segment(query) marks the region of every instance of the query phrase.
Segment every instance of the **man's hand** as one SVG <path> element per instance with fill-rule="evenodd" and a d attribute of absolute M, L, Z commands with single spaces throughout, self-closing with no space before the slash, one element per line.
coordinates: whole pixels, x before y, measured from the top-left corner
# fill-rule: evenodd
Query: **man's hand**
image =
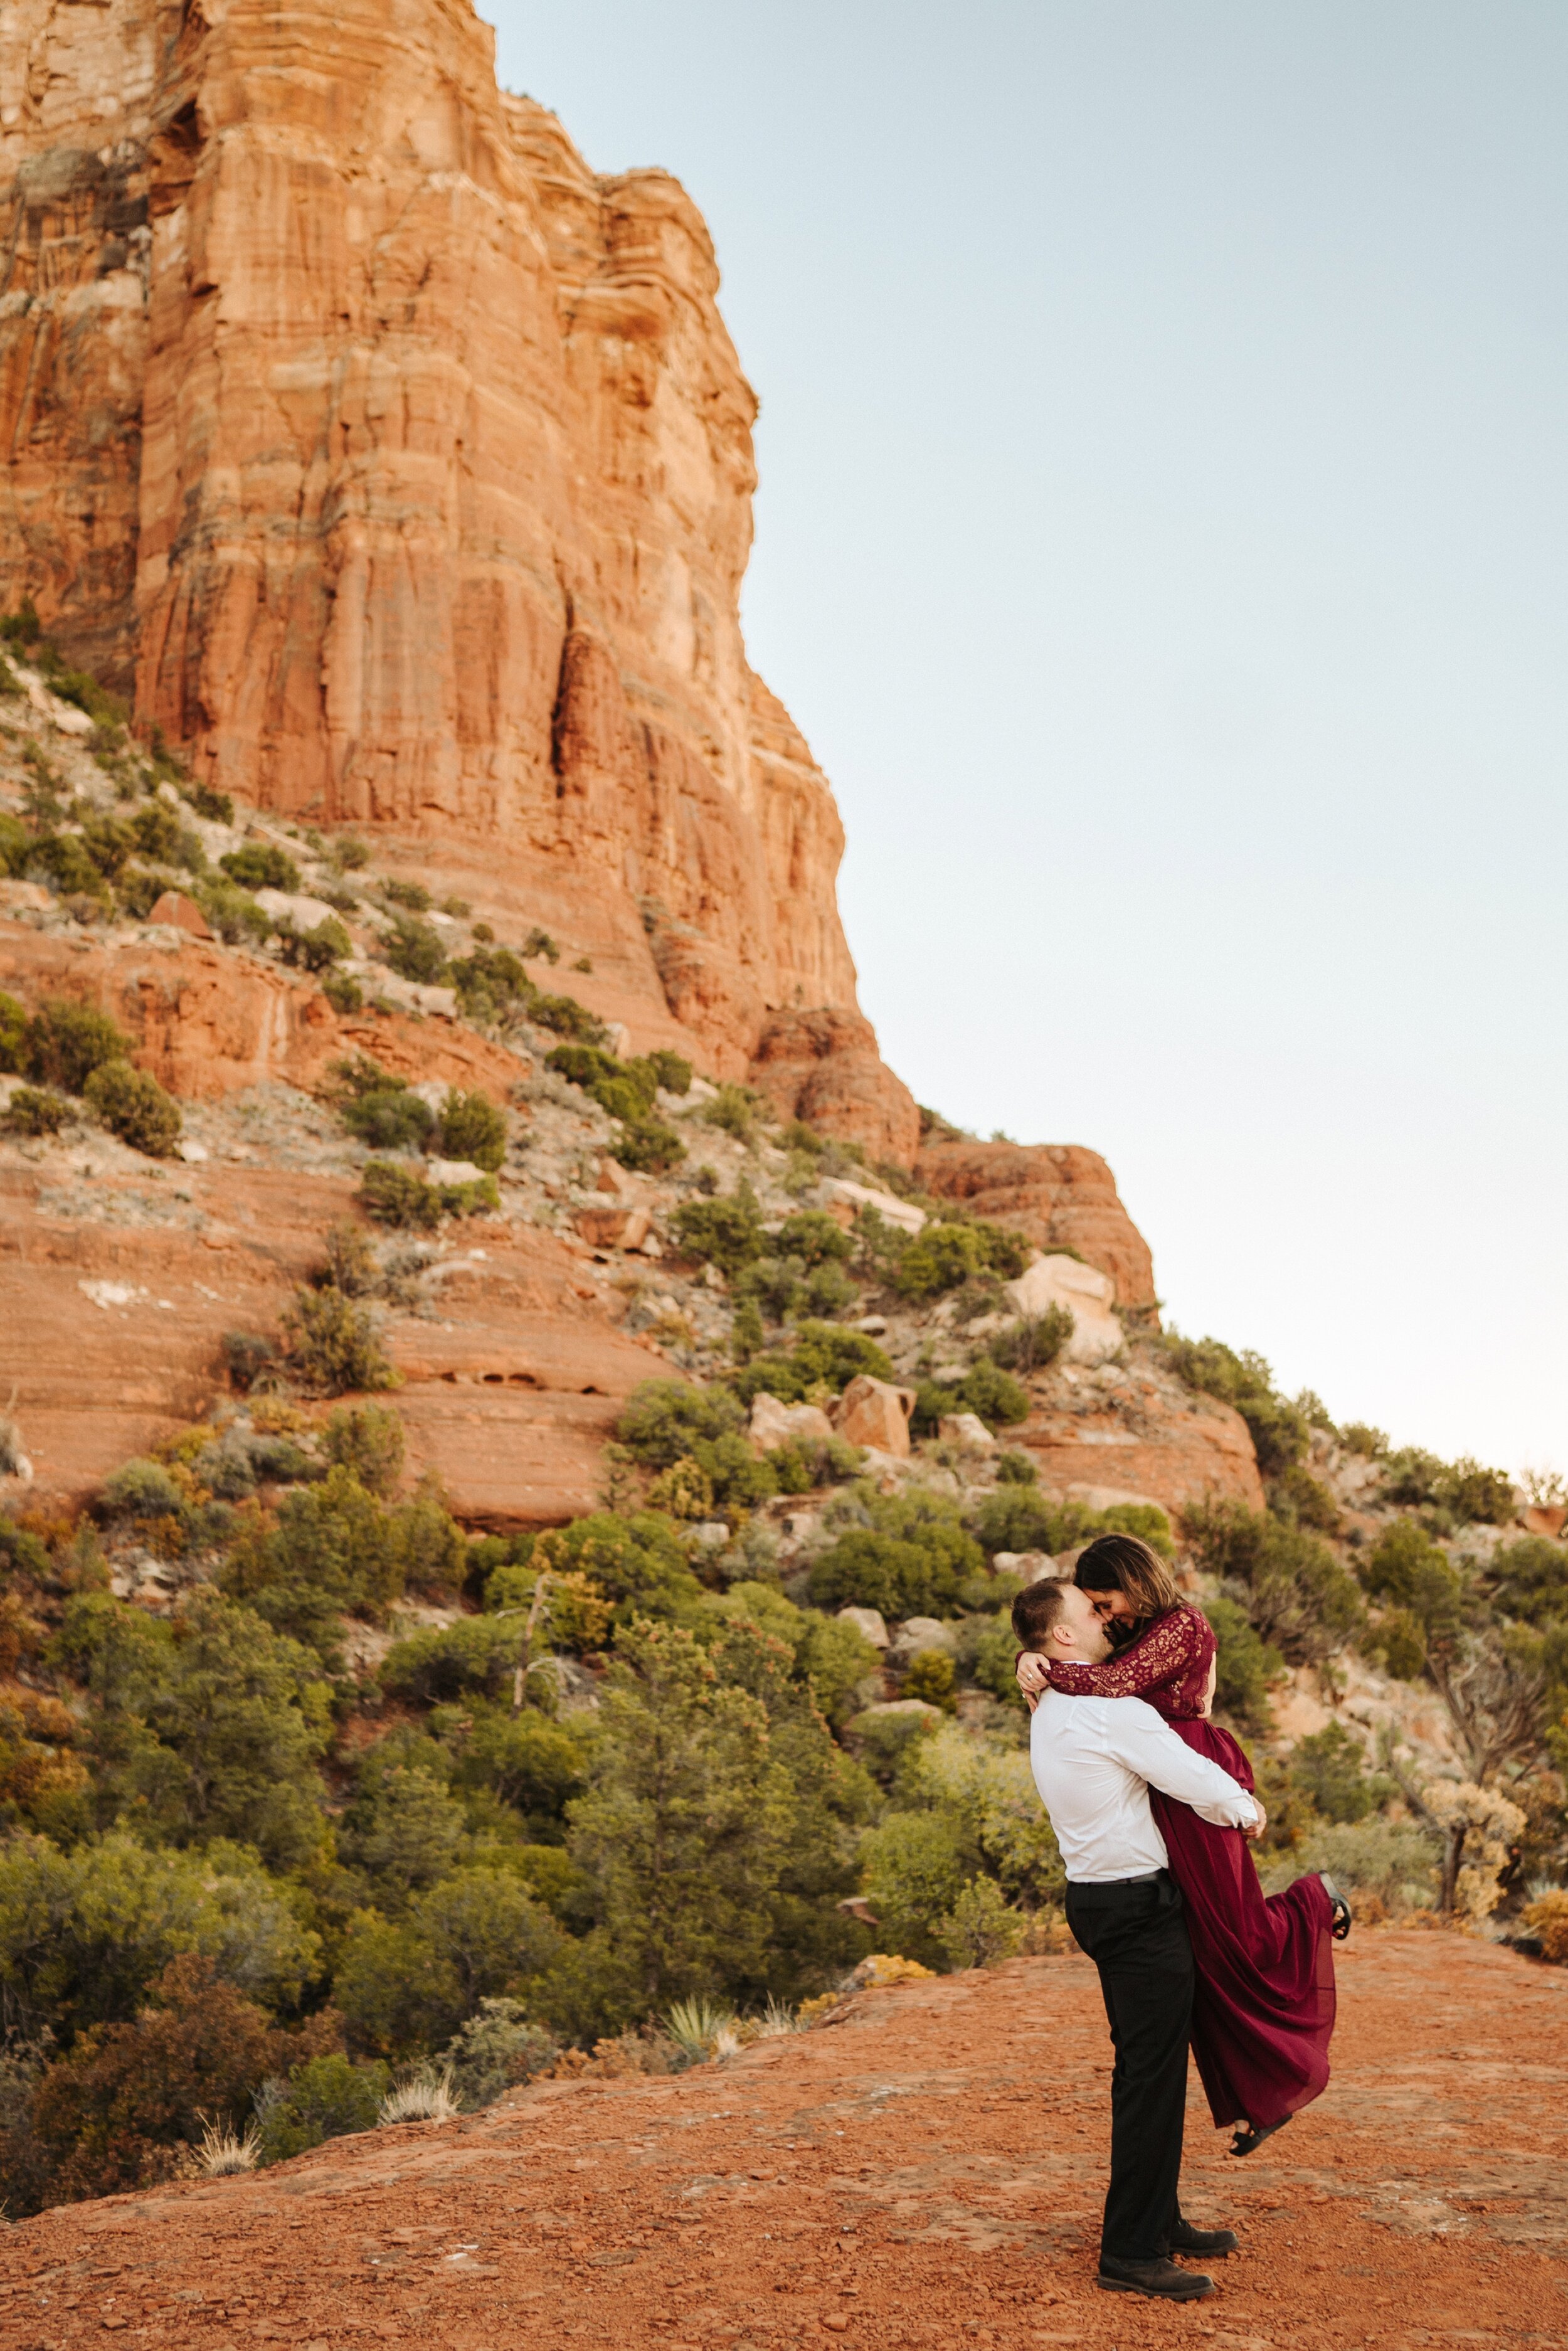
<path fill-rule="evenodd" d="M 1265 1809 L 1254 1795 L 1253 1800 L 1257 1817 L 1253 1823 L 1245 1827 L 1242 1833 L 1249 1841 L 1255 1841 L 1262 1835 L 1267 1826 L 1267 1816 Z"/>
<path fill-rule="evenodd" d="M 1032 1714 L 1038 1705 L 1040 1698 L 1049 1684 L 1048 1660 L 1040 1653 L 1025 1652 L 1019 1657 L 1015 1669 L 1015 1676 L 1029 1709 Z"/>

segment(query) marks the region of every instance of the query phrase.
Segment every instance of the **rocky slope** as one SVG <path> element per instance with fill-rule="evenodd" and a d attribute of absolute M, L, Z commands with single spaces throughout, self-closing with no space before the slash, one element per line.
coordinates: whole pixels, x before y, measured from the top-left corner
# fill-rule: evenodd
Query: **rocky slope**
<path fill-rule="evenodd" d="M 1081 1957 L 1026 1960 L 852 2000 L 831 2027 L 759 2043 L 729 2063 L 672 2076 L 549 2082 L 458 2124 L 406 2126 L 345 2138 L 255 2177 L 127 2195 L 48 2212 L 0 2234 L 5 2339 L 22 2346 L 88 2344 L 119 2330 L 153 2346 L 222 2339 L 324 2344 L 367 2336 L 479 2346 L 502 2340 L 781 2346 L 822 2339 L 885 2346 L 1113 2346 L 1192 2335 L 1244 2351 L 1325 2351 L 1348 2336 L 1382 2351 L 1431 2344 L 1560 2343 L 1564 2332 L 1562 2092 L 1568 2063 L 1568 1978 L 1454 1936 L 1359 1933 L 1337 1958 L 1341 2003 L 1333 2081 L 1324 2097 L 1245 2168 L 1225 2159 L 1198 2103 L 1189 2108 L 1185 2201 L 1200 2225 L 1234 2224 L 1241 2252 L 1217 2268 L 1218 2297 L 1174 2319 L 1094 2292 L 1092 2271 L 1105 2173 L 1110 2052 L 1093 1970 Z"/>

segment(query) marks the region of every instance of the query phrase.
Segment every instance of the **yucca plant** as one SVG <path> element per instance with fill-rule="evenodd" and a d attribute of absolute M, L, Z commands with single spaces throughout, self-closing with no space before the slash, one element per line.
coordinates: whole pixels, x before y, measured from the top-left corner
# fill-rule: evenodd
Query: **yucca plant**
<path fill-rule="evenodd" d="M 722 2053 L 732 2055 L 739 2044 L 737 2022 L 732 2011 L 718 2004 L 708 1996 L 701 1994 L 673 2004 L 664 2022 L 670 2037 L 692 2063 L 699 2063 L 719 2053 L 719 2038 L 724 2035 L 729 2044 Z"/>

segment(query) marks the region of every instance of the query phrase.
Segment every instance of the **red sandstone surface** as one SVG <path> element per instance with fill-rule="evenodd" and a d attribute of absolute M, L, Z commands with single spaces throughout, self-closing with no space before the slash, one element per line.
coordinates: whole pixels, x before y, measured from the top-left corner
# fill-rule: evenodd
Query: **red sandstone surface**
<path fill-rule="evenodd" d="M 1218 2295 L 1177 2310 L 1098 2291 L 1092 2277 L 1106 2158 L 1109 2050 L 1093 1970 L 1075 1954 L 857 1997 L 845 2022 L 674 2077 L 542 2085 L 461 2124 L 381 2129 L 242 2180 L 189 2186 L 53 2210 L 0 2234 L 0 2340 L 20 2351 L 125 2340 L 173 2346 L 417 2340 L 451 2351 L 603 2341 L 633 2346 L 1076 2346 L 1104 2351 L 1193 2340 L 1227 2351 L 1563 2344 L 1568 2337 L 1568 1975 L 1447 1933 L 1359 1929 L 1340 1957 L 1341 2009 L 1330 2090 L 1255 2159 L 1231 2161 L 1192 2092 L 1185 2195 L 1195 2220 L 1237 2226 L 1241 2252 L 1216 2267 Z"/>
<path fill-rule="evenodd" d="M 1151 1251 L 1120 1200 L 1112 1171 L 1100 1155 L 1078 1146 L 984 1143 L 967 1138 L 929 1141 L 919 1152 L 915 1171 L 919 1182 L 936 1197 L 962 1202 L 980 1215 L 1019 1230 L 1039 1248 L 1063 1247 L 1073 1250 L 1116 1282 L 1116 1305 L 1148 1311 L 1156 1304 Z"/>
<path fill-rule="evenodd" d="M 505 936 L 540 923 L 594 969 L 579 992 L 639 1049 L 679 1045 L 714 1075 L 743 1079 L 772 1011 L 817 1007 L 849 1017 L 852 1071 L 821 1092 L 821 1122 L 907 1159 L 913 1108 L 862 1023 L 834 893 L 843 832 L 831 790 L 790 716 L 748 668 L 737 602 L 751 538 L 755 402 L 717 307 L 718 271 L 706 225 L 678 183 L 660 170 L 594 175 L 550 113 L 496 86 L 493 34 L 466 0 L 353 0 L 305 15 L 262 0 L 14 0 L 0 66 L 0 573 L 73 655 L 134 693 L 139 717 L 183 749 L 199 778 L 301 821 L 374 827 L 382 859 L 469 901 Z"/>

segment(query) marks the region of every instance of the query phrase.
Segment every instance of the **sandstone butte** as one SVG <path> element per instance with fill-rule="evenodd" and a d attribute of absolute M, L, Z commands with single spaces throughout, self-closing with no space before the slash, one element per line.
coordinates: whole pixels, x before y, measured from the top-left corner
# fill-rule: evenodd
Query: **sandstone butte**
<path fill-rule="evenodd" d="M 862 1013 L 834 893 L 843 833 L 831 789 L 789 714 L 747 664 L 737 601 L 751 538 L 754 401 L 720 314 L 712 241 L 680 184 L 656 169 L 596 176 L 545 108 L 497 87 L 493 36 L 466 0 L 342 0 L 328 13 L 241 0 L 9 0 L 0 56 L 0 158 L 8 228 L 0 267 L 0 602 L 29 598 L 63 652 L 128 696 L 203 781 L 280 822 L 356 829 L 383 872 L 462 896 L 504 941 L 538 924 L 561 941 L 575 993 L 639 1050 L 671 1045 L 714 1080 L 746 1079 L 774 1106 L 1109 1274 L 1120 1305 L 1154 1321 L 1153 1266 L 1103 1161 L 1088 1150 L 931 1140 Z M 198 1409 L 224 1316 L 200 1276 L 213 1237 L 56 1212 L 47 1184 L 3 1187 L 12 1293 L 0 1377 L 17 1380 L 40 1473 L 79 1494 L 116 1457 Z M 193 935 L 158 948 L 67 940 L 0 917 L 0 987 L 95 1000 L 131 1029 L 141 1062 L 187 1102 L 236 1094 L 270 1080 L 307 1088 L 362 1036 L 287 974 Z M 591 1499 L 591 1458 L 647 1357 L 588 1306 L 570 1251 L 537 1235 L 517 1278 L 537 1320 L 572 1306 L 572 1428 L 477 1429 L 467 1454 L 433 1451 L 461 1500 L 480 1454 L 522 1444 L 528 1474 L 470 1492 L 480 1515 L 558 1518 Z M 1212 1488 L 1256 1500 L 1259 1479 L 1242 1424 L 1208 1404 L 1162 1420 L 1042 1422 L 1028 1435 L 1067 1482 L 1182 1499 Z M 260 1168 L 244 1180 L 193 1174 L 194 1223 L 216 1217 L 258 1313 L 280 1306 L 334 1200 Z M 381 1021 L 374 1049 L 403 1075 L 506 1089 L 511 1058 L 456 1024 Z M 179 1315 L 157 1335 L 71 1337 L 75 1294 L 93 1279 L 165 1290 L 180 1280 Z M 496 1386 L 509 1340 L 480 1317 L 474 1370 L 439 1374 Z M 601 1331 L 595 1368 L 579 1361 L 586 1323 Z"/>

